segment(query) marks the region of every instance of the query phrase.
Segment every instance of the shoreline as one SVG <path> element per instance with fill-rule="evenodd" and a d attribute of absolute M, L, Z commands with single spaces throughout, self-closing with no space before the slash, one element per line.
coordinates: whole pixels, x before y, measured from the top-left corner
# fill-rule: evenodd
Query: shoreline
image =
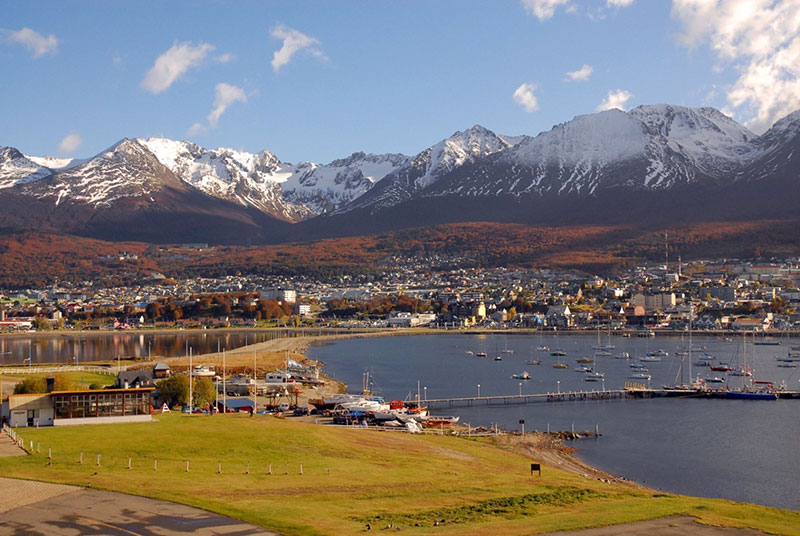
<path fill-rule="evenodd" d="M 54 330 L 22 332 L 0 332 L 0 340 L 55 338 L 88 338 L 105 337 L 113 335 L 128 336 L 163 335 L 188 335 L 234 333 L 271 333 L 286 334 L 286 338 L 304 338 L 303 332 L 315 332 L 320 334 L 309 337 L 352 338 L 378 336 L 437 335 L 497 335 L 510 336 L 551 335 L 558 334 L 596 336 L 599 328 L 569 328 L 544 330 L 536 328 L 443 328 L 417 327 L 406 328 L 320 327 L 228 327 L 211 329 L 195 328 L 172 328 L 113 330 Z M 647 332 L 653 332 L 654 336 L 649 338 L 686 336 L 687 330 L 650 328 L 642 329 L 634 328 L 612 329 L 611 334 L 617 337 L 628 335 L 632 338 Z M 742 331 L 726 330 L 695 330 L 691 332 L 697 336 L 720 337 L 729 337 L 742 335 Z M 759 338 L 779 339 L 800 337 L 800 330 L 760 333 Z M 599 329 L 603 334 L 608 330 Z"/>

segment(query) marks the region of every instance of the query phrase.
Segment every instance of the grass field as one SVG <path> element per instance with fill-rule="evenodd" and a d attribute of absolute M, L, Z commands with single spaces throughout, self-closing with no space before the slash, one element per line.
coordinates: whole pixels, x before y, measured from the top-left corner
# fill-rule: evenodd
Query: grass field
<path fill-rule="evenodd" d="M 530 458 L 493 444 L 492 440 L 430 435 L 426 436 L 322 426 L 264 416 L 228 415 L 211 417 L 167 414 L 150 423 L 19 430 L 26 443 L 34 441 L 34 455 L 0 459 L 0 475 L 73 484 L 171 500 L 225 514 L 289 535 L 333 535 L 364 534 L 367 522 L 377 529 L 393 524 L 408 534 L 524 534 L 607 525 L 687 513 L 709 524 L 758 528 L 772 533 L 800 535 L 800 512 L 666 494 L 626 485 L 611 484 L 545 466 L 541 477 L 529 475 Z M 47 452 L 52 449 L 52 465 L 48 465 Z M 100 466 L 96 466 L 96 455 L 101 453 Z M 77 463 L 82 451 L 84 464 Z"/>

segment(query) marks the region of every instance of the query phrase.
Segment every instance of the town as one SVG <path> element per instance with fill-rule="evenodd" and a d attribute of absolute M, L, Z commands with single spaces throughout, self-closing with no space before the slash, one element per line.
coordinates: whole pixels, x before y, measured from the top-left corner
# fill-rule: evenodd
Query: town
<path fill-rule="evenodd" d="M 0 290 L 0 330 L 104 330 L 306 326 L 350 328 L 395 328 L 423 326 L 448 329 L 469 328 L 509 329 L 526 328 L 588 329 L 603 325 L 611 328 L 684 329 L 691 323 L 693 329 L 759 332 L 785 332 L 795 330 L 800 321 L 800 265 L 796 259 L 694 261 L 643 265 L 606 278 L 578 272 L 547 269 L 429 267 L 444 264 L 428 258 L 395 258 L 391 267 L 366 275 L 337 275 L 324 280 L 303 276 L 248 275 L 177 280 L 156 272 L 134 286 L 101 288 L 90 282 L 62 282 L 49 288 Z"/>

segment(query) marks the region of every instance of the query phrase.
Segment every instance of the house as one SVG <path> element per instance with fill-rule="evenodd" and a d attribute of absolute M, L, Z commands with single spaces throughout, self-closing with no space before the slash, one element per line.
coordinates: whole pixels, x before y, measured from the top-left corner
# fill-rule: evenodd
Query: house
<path fill-rule="evenodd" d="M 12 394 L 3 405 L 2 412 L 12 427 L 41 426 L 54 426 L 130 422 L 145 422 L 151 420 L 151 395 L 153 388 L 61 391 L 35 394 Z"/>
<path fill-rule="evenodd" d="M 171 370 L 169 366 L 162 362 L 160 362 L 153 366 L 152 373 L 154 379 L 160 379 L 169 378 L 171 375 Z"/>
<path fill-rule="evenodd" d="M 549 326 L 564 327 L 571 327 L 574 323 L 571 311 L 567 305 L 550 305 L 546 312 L 547 323 Z"/>
<path fill-rule="evenodd" d="M 134 370 L 122 371 L 118 373 L 117 378 L 112 388 L 122 389 L 148 387 L 156 387 L 155 380 L 155 366 L 153 369 L 147 370 Z M 167 367 L 167 372 L 169 372 L 169 367 Z M 163 369 L 159 372 L 163 374 Z"/>

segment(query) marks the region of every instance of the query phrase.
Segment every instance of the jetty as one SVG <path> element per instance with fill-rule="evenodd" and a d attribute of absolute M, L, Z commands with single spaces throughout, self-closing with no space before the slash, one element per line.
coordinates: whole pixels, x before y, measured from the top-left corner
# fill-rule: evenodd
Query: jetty
<path fill-rule="evenodd" d="M 561 391 L 552 393 L 517 394 L 482 396 L 475 396 L 427 399 L 422 402 L 432 409 L 463 407 L 509 405 L 519 405 L 544 402 L 597 401 L 628 399 L 671 398 L 726 398 L 726 391 L 722 390 L 676 391 L 650 388 L 643 384 L 627 382 L 623 389 L 610 389 L 583 391 Z M 800 399 L 800 391 L 778 391 L 778 398 L 785 399 Z"/>

